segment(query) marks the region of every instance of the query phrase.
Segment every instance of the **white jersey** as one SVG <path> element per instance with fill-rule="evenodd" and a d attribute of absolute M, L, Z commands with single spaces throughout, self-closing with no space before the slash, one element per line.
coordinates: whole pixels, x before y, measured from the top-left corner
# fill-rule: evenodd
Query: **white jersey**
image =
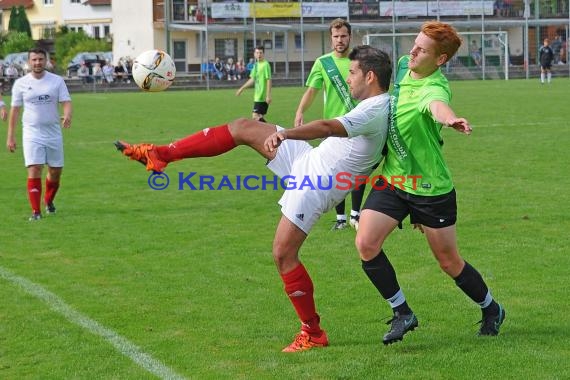
<path fill-rule="evenodd" d="M 23 129 L 23 140 L 31 141 L 44 142 L 60 140 L 62 135 L 61 131 L 59 111 L 58 106 L 60 102 L 72 101 L 66 85 L 62 77 L 46 71 L 41 79 L 36 79 L 29 73 L 15 81 L 12 90 L 11 106 L 24 107 L 22 119 Z"/>
<path fill-rule="evenodd" d="M 386 141 L 389 116 L 390 97 L 387 93 L 363 100 L 354 109 L 343 116 L 337 118 L 347 131 L 348 137 L 328 137 L 318 146 L 314 148 L 304 141 L 287 139 L 278 147 L 276 157 L 267 164 L 268 168 L 282 178 L 288 178 L 290 186 L 285 191 L 279 203 L 282 207 L 282 213 L 292 222 L 307 233 L 322 214 L 335 206 L 344 199 L 354 186 L 358 176 L 369 176 L 373 168 L 381 159 L 382 150 Z M 339 174 L 343 176 L 342 184 L 338 180 Z"/>
<path fill-rule="evenodd" d="M 390 98 L 388 94 L 382 94 L 361 101 L 354 109 L 343 116 L 335 118 L 343 124 L 349 137 L 331 137 L 327 138 L 311 152 L 311 159 L 321 163 L 323 169 L 330 173 L 346 172 L 355 175 L 370 174 L 374 165 L 380 161 L 381 153 L 387 137 L 387 130 L 389 114 L 389 104 Z"/>

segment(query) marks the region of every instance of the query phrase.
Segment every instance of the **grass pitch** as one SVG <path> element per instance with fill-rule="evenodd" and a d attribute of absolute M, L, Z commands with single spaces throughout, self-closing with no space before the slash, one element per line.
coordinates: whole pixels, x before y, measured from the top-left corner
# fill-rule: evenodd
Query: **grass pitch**
<path fill-rule="evenodd" d="M 445 153 L 453 173 L 459 201 L 458 241 L 463 256 L 482 272 L 493 293 L 507 310 L 507 318 L 498 338 L 476 338 L 479 311 L 439 269 L 422 236 L 408 226 L 390 236 L 385 248 L 396 268 L 408 301 L 418 315 L 420 326 L 400 343 L 385 348 L 380 342 L 390 310 L 363 274 L 351 230 L 329 232 L 335 214 L 324 215 L 305 243 L 300 256 L 313 278 L 318 309 L 332 346 L 297 354 L 281 354 L 300 327 L 271 259 L 271 241 L 280 212 L 276 204 L 282 191 L 214 190 L 179 190 L 172 184 L 162 192 L 149 189 L 148 174 L 139 163 L 128 161 L 113 149 L 114 139 L 166 143 L 195 131 L 251 115 L 251 90 L 236 99 L 233 91 L 102 94 L 75 94 L 73 128 L 65 131 L 66 166 L 56 203 L 58 214 L 30 224 L 22 153 L 2 153 L 3 175 L 0 198 L 0 379 L 140 379 L 163 378 L 291 379 L 295 378 L 336 379 L 556 379 L 569 378 L 570 309 L 566 287 L 570 265 L 568 205 L 570 201 L 567 151 L 569 146 L 568 91 L 570 80 L 556 78 L 551 85 L 541 85 L 535 80 L 452 82 L 454 109 L 474 125 L 474 133 L 469 137 L 445 129 Z M 216 176 L 272 175 L 264 166 L 264 159 L 242 146 L 223 157 L 181 161 L 170 165 L 166 172 L 174 182 L 179 172 Z M 303 88 L 275 88 L 267 120 L 290 126 Z M 320 104 L 315 104 L 306 119 L 318 119 Z"/>

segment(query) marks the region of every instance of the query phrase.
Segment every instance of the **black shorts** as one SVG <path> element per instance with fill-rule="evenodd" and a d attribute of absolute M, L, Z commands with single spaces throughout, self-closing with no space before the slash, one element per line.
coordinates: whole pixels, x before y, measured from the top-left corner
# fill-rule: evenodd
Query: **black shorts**
<path fill-rule="evenodd" d="M 251 112 L 261 115 L 266 115 L 268 110 L 268 109 L 269 106 L 267 102 L 254 102 L 253 111 Z"/>
<path fill-rule="evenodd" d="M 435 196 L 424 196 L 411 194 L 390 185 L 381 177 L 373 187 L 366 200 L 362 209 L 369 209 L 380 212 L 393 218 L 401 223 L 410 214 L 410 222 L 414 224 L 418 223 L 433 228 L 442 228 L 456 224 L 457 214 L 456 194 L 455 189 L 446 194 Z"/>
<path fill-rule="evenodd" d="M 546 70 L 551 70 L 552 65 L 550 64 L 541 64 L 541 69 Z"/>

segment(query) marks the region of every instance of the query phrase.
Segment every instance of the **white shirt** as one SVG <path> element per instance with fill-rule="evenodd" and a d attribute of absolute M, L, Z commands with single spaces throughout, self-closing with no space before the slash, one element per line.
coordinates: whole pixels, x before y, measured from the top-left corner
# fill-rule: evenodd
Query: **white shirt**
<path fill-rule="evenodd" d="M 43 142 L 57 139 L 61 139 L 61 130 L 58 104 L 61 102 L 72 101 L 66 85 L 62 77 L 46 71 L 41 79 L 36 79 L 29 73 L 15 81 L 12 90 L 11 107 L 24 107 L 22 119 L 23 127 L 23 139 Z"/>
<path fill-rule="evenodd" d="M 311 151 L 311 159 L 313 163 L 320 162 L 322 166 L 320 173 L 326 173 L 333 174 L 341 172 L 346 172 L 353 175 L 370 174 L 372 167 L 380 161 L 382 149 L 386 141 L 389 113 L 389 106 L 390 98 L 388 94 L 382 94 L 361 101 L 353 110 L 342 116 L 335 118 L 341 122 L 348 133 L 348 137 L 328 137 Z"/>
<path fill-rule="evenodd" d="M 283 215 L 307 234 L 320 216 L 343 200 L 356 182 L 356 176 L 369 175 L 381 158 L 381 153 L 386 141 L 389 117 L 390 99 L 388 93 L 362 100 L 353 110 L 341 117 L 335 118 L 342 123 L 349 137 L 328 137 L 314 148 L 304 140 L 285 140 L 278 148 L 276 157 L 266 166 L 281 178 L 288 176 L 288 186 L 279 202 Z M 305 178 L 309 179 L 312 185 L 302 186 Z M 342 183 L 338 180 L 337 175 L 342 175 Z"/>

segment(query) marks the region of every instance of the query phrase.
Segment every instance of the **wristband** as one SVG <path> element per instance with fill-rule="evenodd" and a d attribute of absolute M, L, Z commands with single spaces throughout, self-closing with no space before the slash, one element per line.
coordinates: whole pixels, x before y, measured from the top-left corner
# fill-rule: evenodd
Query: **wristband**
<path fill-rule="evenodd" d="M 5 105 L 4 101 L 0 100 L 0 108 L 5 107 Z"/>

